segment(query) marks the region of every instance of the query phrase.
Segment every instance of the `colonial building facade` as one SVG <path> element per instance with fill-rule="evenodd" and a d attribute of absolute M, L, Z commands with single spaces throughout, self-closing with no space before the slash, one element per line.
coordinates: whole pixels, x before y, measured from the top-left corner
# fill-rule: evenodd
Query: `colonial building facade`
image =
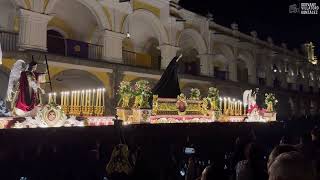
<path fill-rule="evenodd" d="M 224 27 L 212 21 L 211 17 L 205 17 L 194 13 L 180 7 L 178 0 L 132 0 L 123 2 L 116 0 L 2 0 L 0 4 L 0 41 L 4 56 L 0 70 L 1 98 L 5 97 L 10 68 L 17 59 L 23 59 L 30 61 L 32 55 L 40 62 L 44 62 L 44 54 L 47 55 L 53 91 L 58 92 L 65 90 L 105 87 L 108 95 L 106 101 L 108 106 L 107 112 L 112 113 L 115 106 L 116 93 L 117 87 L 122 80 L 134 82 L 141 79 L 147 79 L 154 85 L 161 76 L 161 71 L 166 68 L 172 58 L 181 52 L 184 56 L 180 62 L 180 85 L 183 92 L 188 94 L 191 87 L 198 87 L 204 95 L 210 86 L 218 87 L 222 96 L 228 96 L 240 99 L 244 90 L 259 87 L 261 93 L 269 91 L 275 92 L 280 101 L 278 109 L 280 118 L 288 119 L 306 115 L 316 115 L 320 109 L 319 94 L 320 73 L 317 63 L 310 63 L 310 59 L 304 52 L 288 49 L 284 43 L 277 45 L 269 38 L 265 40 L 259 39 L 258 33 L 254 31 L 248 34 L 243 34 L 235 23 L 228 27 Z"/>

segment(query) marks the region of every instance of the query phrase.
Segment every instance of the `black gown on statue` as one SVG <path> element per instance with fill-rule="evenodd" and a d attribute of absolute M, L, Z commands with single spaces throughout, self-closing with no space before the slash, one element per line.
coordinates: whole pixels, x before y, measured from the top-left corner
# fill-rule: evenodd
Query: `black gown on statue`
<path fill-rule="evenodd" d="M 162 75 L 161 78 L 155 86 L 152 91 L 154 95 L 158 95 L 158 97 L 163 98 L 175 98 L 179 95 L 181 94 L 178 77 L 178 64 L 177 60 L 178 58 L 176 55 L 171 61 Z"/>

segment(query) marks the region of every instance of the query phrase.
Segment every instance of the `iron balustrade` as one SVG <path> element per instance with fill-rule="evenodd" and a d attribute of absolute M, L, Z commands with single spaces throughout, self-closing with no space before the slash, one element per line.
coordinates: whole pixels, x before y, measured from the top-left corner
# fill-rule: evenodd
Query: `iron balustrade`
<path fill-rule="evenodd" d="M 102 55 L 103 47 L 102 45 L 93 44 L 85 42 L 70 39 L 66 39 L 61 37 L 51 35 L 47 35 L 48 39 L 47 44 L 48 48 L 48 52 L 53 54 L 57 54 L 69 57 L 73 57 L 84 58 L 93 59 L 97 60 L 102 59 Z"/>
<path fill-rule="evenodd" d="M 17 44 L 18 40 L 18 33 L 14 32 L 2 31 L 0 31 L 0 40 L 2 51 L 4 51 L 5 53 L 5 51 L 9 52 L 10 51 L 14 51 L 18 50 Z"/>

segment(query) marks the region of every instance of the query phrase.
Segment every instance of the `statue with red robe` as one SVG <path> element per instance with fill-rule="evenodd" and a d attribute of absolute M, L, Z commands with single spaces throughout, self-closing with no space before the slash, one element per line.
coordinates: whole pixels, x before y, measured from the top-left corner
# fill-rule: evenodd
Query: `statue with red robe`
<path fill-rule="evenodd" d="M 34 117 L 36 114 L 39 108 L 38 108 L 41 103 L 41 93 L 44 94 L 44 90 L 40 87 L 40 83 L 39 78 L 42 75 L 36 72 L 37 67 L 37 63 L 33 61 L 27 65 L 25 63 L 23 60 L 18 60 L 14 65 L 10 74 L 8 87 L 7 94 L 7 101 L 11 102 L 11 108 L 13 116 L 22 117 L 27 117 L 29 116 Z"/>

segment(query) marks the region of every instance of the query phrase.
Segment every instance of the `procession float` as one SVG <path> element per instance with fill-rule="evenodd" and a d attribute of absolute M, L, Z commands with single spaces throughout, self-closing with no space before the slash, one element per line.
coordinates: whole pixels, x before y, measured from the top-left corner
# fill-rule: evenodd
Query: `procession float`
<path fill-rule="evenodd" d="M 270 93 L 265 94 L 265 98 L 264 107 L 259 107 L 256 102 L 257 95 L 259 91 L 255 89 L 244 91 L 242 100 L 229 97 L 224 97 L 220 96 L 219 91 L 216 87 L 210 87 L 206 93 L 206 96 L 202 96 L 200 90 L 196 88 L 191 88 L 190 94 L 185 95 L 180 91 L 177 67 L 180 56 L 173 59 L 170 63 L 155 87 L 151 88 L 149 82 L 145 80 L 137 81 L 134 85 L 127 81 L 122 81 L 117 89 L 118 101 L 116 109 L 116 115 L 106 115 L 105 88 L 98 88 L 45 93 L 40 84 L 45 81 L 45 73 L 36 73 L 37 63 L 33 61 L 27 64 L 24 60 L 17 60 L 10 73 L 6 101 L 0 101 L 0 128 L 33 128 L 66 127 L 103 126 L 113 125 L 115 119 L 121 120 L 126 124 L 142 124 L 149 123 L 153 124 L 162 123 L 199 123 L 222 122 L 265 122 L 276 121 L 276 112 L 275 107 L 278 102 L 274 94 Z"/>

